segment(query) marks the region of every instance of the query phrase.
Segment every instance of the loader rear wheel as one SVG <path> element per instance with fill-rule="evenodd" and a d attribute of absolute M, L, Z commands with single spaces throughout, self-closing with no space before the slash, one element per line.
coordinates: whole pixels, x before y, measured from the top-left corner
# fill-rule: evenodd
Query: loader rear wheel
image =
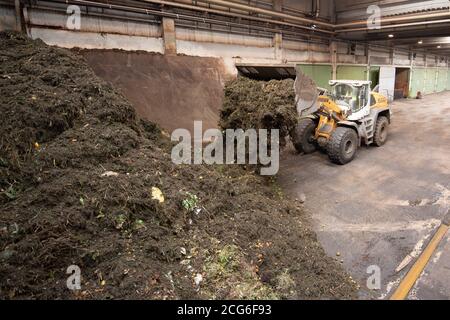
<path fill-rule="evenodd" d="M 374 136 L 374 145 L 378 147 L 380 147 L 386 143 L 388 134 L 388 130 L 389 122 L 388 118 L 384 116 L 380 116 L 377 120 Z"/>
<path fill-rule="evenodd" d="M 315 122 L 311 119 L 307 118 L 305 119 L 301 119 L 295 128 L 293 136 L 293 142 L 294 146 L 299 153 L 303 153 L 308 154 L 312 153 L 316 150 L 316 146 L 313 140 L 316 127 Z"/>
<path fill-rule="evenodd" d="M 355 130 L 345 127 L 338 127 L 333 133 L 329 141 L 327 148 L 327 152 L 329 157 L 331 161 L 337 164 L 343 165 L 348 163 L 353 160 L 356 154 L 358 147 L 358 135 Z"/>

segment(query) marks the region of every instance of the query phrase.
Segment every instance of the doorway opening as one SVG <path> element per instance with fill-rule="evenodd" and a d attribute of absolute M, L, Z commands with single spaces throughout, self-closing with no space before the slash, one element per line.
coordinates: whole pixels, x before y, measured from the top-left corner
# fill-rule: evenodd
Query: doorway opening
<path fill-rule="evenodd" d="M 407 98 L 409 93 L 410 68 L 396 68 L 395 85 L 394 95 L 394 99 L 400 99 Z"/>
<path fill-rule="evenodd" d="M 296 79 L 296 75 L 295 68 L 292 66 L 285 65 L 275 66 L 265 66 L 245 65 L 241 64 L 236 66 L 239 72 L 239 75 L 247 77 L 256 80 L 262 80 L 266 81 L 273 80 Z"/>

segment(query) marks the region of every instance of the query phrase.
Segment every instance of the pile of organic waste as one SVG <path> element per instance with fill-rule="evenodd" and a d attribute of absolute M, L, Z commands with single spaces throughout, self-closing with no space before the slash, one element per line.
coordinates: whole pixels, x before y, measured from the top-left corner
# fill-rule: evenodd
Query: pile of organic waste
<path fill-rule="evenodd" d="M 132 105 L 110 85 L 97 77 L 81 57 L 66 50 L 48 46 L 39 40 L 31 40 L 17 33 L 3 32 L 0 36 L 0 105 L 2 117 L 0 128 L 0 299 L 35 298 L 103 299 L 110 298 L 161 299 L 221 298 L 225 299 L 310 298 L 354 298 L 356 285 L 335 260 L 326 256 L 298 203 L 284 198 L 274 183 L 235 166 L 174 165 L 170 156 L 171 144 L 157 125 L 137 118 Z M 81 290 L 67 289 L 68 267 L 77 265 L 81 273 Z M 269 86 L 263 90 L 270 91 L 274 101 L 283 99 Z"/>

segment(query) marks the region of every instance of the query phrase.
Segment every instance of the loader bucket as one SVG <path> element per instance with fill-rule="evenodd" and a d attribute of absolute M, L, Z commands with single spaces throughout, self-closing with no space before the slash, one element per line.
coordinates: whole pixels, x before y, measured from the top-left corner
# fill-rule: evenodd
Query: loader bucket
<path fill-rule="evenodd" d="M 306 116 L 311 114 L 318 110 L 319 106 L 317 100 L 319 93 L 317 86 L 313 80 L 302 72 L 299 66 L 296 66 L 296 79 L 294 84 L 294 88 L 296 96 L 295 100 L 296 106 L 297 111 L 300 116 Z"/>

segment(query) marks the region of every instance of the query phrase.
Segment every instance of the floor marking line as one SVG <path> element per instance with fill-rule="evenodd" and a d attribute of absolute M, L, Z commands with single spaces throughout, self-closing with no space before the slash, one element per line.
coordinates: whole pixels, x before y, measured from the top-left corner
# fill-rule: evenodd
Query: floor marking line
<path fill-rule="evenodd" d="M 440 226 L 434 235 L 430 242 L 406 275 L 403 279 L 399 285 L 396 290 L 390 298 L 390 300 L 402 300 L 406 299 L 409 293 L 419 277 L 427 265 L 429 261 L 433 255 L 436 249 L 449 229 L 449 225 L 444 221 Z"/>

